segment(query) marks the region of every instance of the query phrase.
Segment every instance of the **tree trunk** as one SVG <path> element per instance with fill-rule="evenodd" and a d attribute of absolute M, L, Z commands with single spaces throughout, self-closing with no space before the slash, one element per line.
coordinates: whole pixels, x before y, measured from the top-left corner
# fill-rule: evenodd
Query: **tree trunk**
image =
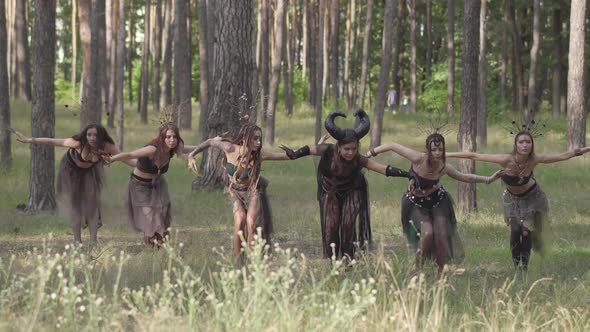
<path fill-rule="evenodd" d="M 174 23 L 173 15 L 174 1 L 167 1 L 165 7 L 164 22 L 164 26 L 162 34 L 162 62 L 161 91 L 162 98 L 161 99 L 161 108 L 164 109 L 172 104 L 172 54 L 173 28 Z"/>
<path fill-rule="evenodd" d="M 426 66 L 426 75 L 429 79 L 431 76 L 431 69 L 433 58 L 432 53 L 433 55 L 433 47 L 432 24 L 432 0 L 426 0 L 426 23 L 427 43 Z"/>
<path fill-rule="evenodd" d="M 324 53 L 325 42 L 324 36 L 326 32 L 324 23 L 327 7 L 326 0 L 319 0 L 318 21 L 317 47 L 315 56 L 316 58 L 316 82 L 315 107 L 315 138 L 314 142 L 317 142 L 321 138 L 322 119 L 323 107 L 322 103 L 323 97 L 323 88 L 322 84 L 323 80 L 323 72 L 324 62 L 322 56 Z M 369 0 L 370 3 L 373 0 Z"/>
<path fill-rule="evenodd" d="M 501 105 L 505 105 L 507 97 L 506 90 L 507 92 L 507 74 L 509 57 L 508 56 L 508 52 L 510 48 L 509 43 L 508 35 L 509 29 L 509 25 L 508 0 L 504 0 L 503 7 L 502 27 L 501 52 L 500 75 L 500 80 L 499 84 Z"/>
<path fill-rule="evenodd" d="M 308 83 L 307 100 L 310 105 L 314 106 L 316 98 L 317 90 L 316 84 L 317 80 L 317 62 L 316 51 L 318 43 L 317 37 L 318 35 L 318 23 L 316 14 L 317 2 L 313 0 L 304 0 L 306 4 L 306 9 L 305 7 L 308 27 L 308 44 L 306 58 Z"/>
<path fill-rule="evenodd" d="M 16 68 L 16 72 L 14 84 L 15 89 L 14 96 L 31 101 L 30 61 L 29 54 L 28 31 L 28 23 L 26 11 L 27 7 L 27 0 L 16 0 L 14 25 L 15 24 Z"/>
<path fill-rule="evenodd" d="M 134 15 L 134 7 L 133 0 L 130 0 L 128 8 L 129 8 L 128 16 L 129 20 L 128 27 L 128 36 L 129 44 L 127 56 L 127 63 L 128 91 L 128 95 L 129 103 L 133 103 L 133 65 L 135 45 L 135 26 L 133 17 Z"/>
<path fill-rule="evenodd" d="M 12 163 L 10 130 L 8 130 L 11 126 L 9 102 L 8 72 L 7 63 L 7 40 L 5 2 L 5 0 L 0 0 L 0 168 L 5 169 L 10 168 Z"/>
<path fill-rule="evenodd" d="M 585 146 L 586 126 L 585 93 L 584 71 L 585 67 L 585 22 L 586 0 L 573 0 L 571 4 L 570 23 L 570 38 L 569 45 L 568 66 L 567 117 L 567 149 L 569 150 Z"/>
<path fill-rule="evenodd" d="M 460 151 L 476 151 L 476 133 L 478 90 L 477 92 L 478 73 L 479 24 L 480 1 L 464 1 L 464 42 L 462 60 L 463 67 L 461 97 L 461 110 L 460 123 L 458 135 L 458 143 Z M 458 189 L 458 203 L 460 210 L 464 213 L 475 212 L 477 208 L 476 199 L 476 187 L 474 183 L 469 183 L 459 182 Z M 466 173 L 475 173 L 475 161 L 462 159 L 459 163 L 459 171 Z"/>
<path fill-rule="evenodd" d="M 513 107 L 516 112 L 524 112 L 524 92 L 523 67 L 521 57 L 521 51 L 522 41 L 515 18 L 515 11 L 514 0 L 509 0 L 509 17 L 512 34 L 513 46 L 513 55 L 514 77 L 513 86 L 515 98 L 513 102 Z"/>
<path fill-rule="evenodd" d="M 117 145 L 122 151 L 124 148 L 124 74 L 125 52 L 125 39 L 126 35 L 125 26 L 125 0 L 119 0 L 118 11 L 118 28 L 117 33 L 116 68 L 116 85 L 115 89 L 116 93 L 116 107 L 117 117 L 116 140 Z"/>
<path fill-rule="evenodd" d="M 386 0 L 384 10 L 382 44 L 382 50 L 380 71 L 378 84 L 375 99 L 375 108 L 371 133 L 371 147 L 375 147 L 381 145 L 381 136 L 382 132 L 384 108 L 387 97 L 387 93 L 392 52 L 392 38 L 394 14 L 394 4 L 393 0 Z"/>
<path fill-rule="evenodd" d="M 411 79 L 410 106 L 409 110 L 412 114 L 416 112 L 417 100 L 417 33 L 416 10 L 416 0 L 410 0 L 410 5 L 411 35 L 410 39 L 411 49 L 410 73 Z"/>
<path fill-rule="evenodd" d="M 552 113 L 554 117 L 558 117 L 560 113 L 561 97 L 561 93 L 562 89 L 561 84 L 561 78 L 562 74 L 561 70 L 562 62 L 562 56 L 561 49 L 562 45 L 561 30 L 562 30 L 561 23 L 561 9 L 558 8 L 553 10 L 553 19 L 552 23 L 553 27 L 553 54 L 552 77 Z"/>
<path fill-rule="evenodd" d="M 145 0 L 144 15 L 144 36 L 142 49 L 141 68 L 141 74 L 138 97 L 138 111 L 140 114 L 140 124 L 148 124 L 148 115 L 147 106 L 149 98 L 149 51 L 150 29 L 150 24 L 151 0 Z"/>
<path fill-rule="evenodd" d="M 322 63 L 323 63 L 322 67 L 323 71 L 322 76 L 322 101 L 325 102 L 329 94 L 328 91 L 328 86 L 330 63 L 330 26 L 331 6 L 331 2 L 338 0 L 324 0 L 323 30 L 323 34 Z"/>
<path fill-rule="evenodd" d="M 209 72 L 208 68 L 209 66 L 208 61 L 208 51 L 207 47 L 208 43 L 207 38 L 207 31 L 209 28 L 207 18 L 207 0 L 199 0 L 199 11 L 198 15 L 199 25 L 199 50 L 200 72 L 200 95 L 199 100 L 200 104 L 199 135 L 200 141 L 204 141 L 208 136 L 207 127 L 208 103 Z"/>
<path fill-rule="evenodd" d="M 479 144 L 483 147 L 487 147 L 487 94 L 486 90 L 487 84 L 487 44 L 486 46 L 487 23 L 486 14 L 487 0 L 481 0 L 480 16 L 479 49 L 478 97 L 477 120 L 477 134 L 479 138 Z"/>
<path fill-rule="evenodd" d="M 307 69 L 308 71 L 309 55 L 309 49 L 310 39 L 309 34 L 310 30 L 309 26 L 310 22 L 308 9 L 309 3 L 308 5 L 308 0 L 301 0 L 301 4 L 302 26 L 302 37 L 301 35 L 302 43 L 302 61 L 301 65 L 302 71 L 302 78 L 304 79 L 308 76 Z"/>
<path fill-rule="evenodd" d="M 398 105 L 401 100 L 401 96 L 402 90 L 400 85 L 399 70 L 400 57 L 403 53 L 404 37 L 404 26 L 403 22 L 404 18 L 404 11 L 406 4 L 406 0 L 400 0 L 398 4 L 397 20 L 396 33 L 396 44 L 394 53 L 392 77 L 395 89 L 398 91 Z"/>
<path fill-rule="evenodd" d="M 80 101 L 81 106 L 80 119 L 80 127 L 83 128 L 89 124 L 100 124 L 100 113 L 97 112 L 100 92 L 100 85 L 95 82 L 99 82 L 98 75 L 98 35 L 97 31 L 98 23 L 97 15 L 92 15 L 92 9 L 96 6 L 95 0 L 90 1 L 79 1 L 78 11 L 80 24 L 80 38 L 83 56 L 83 66 Z"/>
<path fill-rule="evenodd" d="M 113 0 L 107 2 L 107 28 L 106 32 L 107 48 L 109 56 L 108 66 L 109 74 L 109 86 L 106 107 L 107 123 L 108 128 L 114 128 L 117 92 L 117 59 L 119 20 L 119 1 L 123 0 Z"/>
<path fill-rule="evenodd" d="M 214 137 L 228 131 L 232 134 L 237 134 L 241 126 L 240 113 L 251 116 L 257 110 L 252 108 L 256 104 L 256 99 L 253 93 L 256 82 L 256 74 L 255 57 L 253 45 L 255 40 L 253 16 L 253 0 L 236 1 L 232 0 L 218 0 L 217 5 L 217 23 L 216 28 L 218 38 L 214 46 L 215 61 L 212 82 L 214 86 L 209 104 L 208 129 L 208 137 Z M 201 166 L 202 176 L 193 182 L 193 188 L 223 184 L 223 170 L 221 164 L 224 153 L 216 149 L 210 149 L 205 152 Z"/>
<path fill-rule="evenodd" d="M 108 54 L 106 44 L 105 8 L 105 1 L 113 1 L 111 0 L 95 0 L 96 2 L 95 7 L 93 7 L 93 13 L 100 13 L 97 15 L 91 15 L 93 19 L 96 18 L 96 25 L 97 37 L 96 46 L 97 44 L 96 57 L 96 68 L 98 81 L 96 107 L 95 113 L 98 113 L 97 117 L 100 124 L 105 103 L 108 99 L 109 94 L 108 69 Z"/>
<path fill-rule="evenodd" d="M 536 112 L 537 97 L 536 96 L 536 83 L 537 77 L 536 75 L 539 50 L 540 36 L 540 23 L 541 7 L 540 0 L 534 0 L 533 29 L 533 41 L 530 53 L 531 58 L 529 74 L 528 89 L 528 106 L 525 115 L 528 120 L 533 119 Z"/>
<path fill-rule="evenodd" d="M 365 100 L 366 88 L 368 72 L 368 66 L 369 48 L 371 28 L 372 21 L 373 7 L 373 0 L 368 0 L 366 6 L 367 10 L 366 15 L 365 28 L 364 32 L 362 60 L 361 70 L 360 89 L 359 93 L 360 99 L 359 107 L 363 108 Z"/>
<path fill-rule="evenodd" d="M 71 79 L 72 91 L 76 91 L 77 77 L 77 58 L 78 54 L 77 47 L 77 41 L 78 33 L 77 28 L 78 24 L 77 19 L 77 4 L 78 0 L 72 0 L 72 15 L 71 20 L 72 42 L 72 58 Z"/>
<path fill-rule="evenodd" d="M 285 40 L 287 40 L 285 49 L 286 66 L 284 66 L 284 99 L 286 114 L 290 117 L 293 113 L 294 100 L 293 90 L 294 78 L 295 56 L 297 46 L 297 28 L 298 24 L 297 15 L 297 0 L 291 0 L 291 16 L 289 15 L 289 11 L 287 11 L 285 30 L 287 35 Z"/>
<path fill-rule="evenodd" d="M 356 13 L 356 0 L 351 0 L 350 4 L 347 7 L 346 32 L 345 39 L 345 49 L 344 68 L 343 87 L 346 94 L 346 104 L 348 109 L 353 109 L 353 84 L 350 83 L 350 73 L 351 51 L 354 45 L 355 40 L 354 32 Z"/>
<path fill-rule="evenodd" d="M 260 111 L 263 123 L 266 123 L 267 111 L 267 100 L 269 93 L 269 68 L 270 56 L 269 52 L 270 48 L 269 42 L 270 38 L 269 23 L 270 19 L 269 18 L 270 5 L 269 0 L 260 0 L 262 3 L 262 10 L 261 17 L 262 21 L 261 26 L 261 38 L 260 73 L 260 80 L 262 87 L 262 93 L 260 97 Z"/>
<path fill-rule="evenodd" d="M 162 49 L 161 45 L 162 39 L 162 25 L 163 21 L 162 16 L 162 4 L 159 0 L 153 4 L 155 11 L 155 16 L 153 20 L 154 24 L 153 31 L 153 65 L 152 69 L 153 73 L 153 78 L 152 82 L 153 86 L 152 91 L 152 103 L 153 111 L 158 112 L 160 111 L 161 87 L 160 88 L 161 70 L 161 61 Z"/>
<path fill-rule="evenodd" d="M 280 73 L 283 47 L 284 37 L 284 31 L 283 33 L 285 14 L 285 0 L 276 0 L 274 20 L 274 38 L 275 36 L 274 47 L 272 57 L 272 76 L 269 88 L 268 108 L 267 108 L 265 124 L 265 142 L 270 145 L 274 145 L 275 125 L 275 112 L 278 96 L 278 91 L 280 80 Z"/>
<path fill-rule="evenodd" d="M 55 75 L 55 46 L 56 32 L 55 28 L 56 8 L 55 0 L 35 0 L 35 20 L 32 44 L 33 44 L 33 66 L 32 71 L 35 84 L 32 97 L 31 128 L 32 137 L 54 137 L 55 127 L 54 83 Z M 33 145 L 31 147 L 31 157 L 29 194 L 27 209 L 32 211 L 49 210 L 54 210 L 56 206 L 54 187 L 54 167 L 55 160 L 54 147 L 45 145 Z"/>
<path fill-rule="evenodd" d="M 329 41 L 330 45 L 329 50 L 330 54 L 329 76 L 329 80 L 331 87 L 331 92 L 335 107 L 338 108 L 339 88 L 338 89 L 339 69 L 339 19 L 340 15 L 339 10 L 339 0 L 331 0 L 330 17 L 330 30 Z"/>
<path fill-rule="evenodd" d="M 186 22 L 188 11 L 186 0 L 175 0 L 175 15 L 174 52 L 174 98 L 175 112 L 178 112 L 179 127 L 185 129 L 190 129 L 192 117 L 191 96 L 192 89 L 191 74 L 191 68 L 190 45 Z"/>
<path fill-rule="evenodd" d="M 454 35 L 455 13 L 455 9 L 454 0 L 448 0 L 448 16 L 447 43 L 447 47 L 448 57 L 447 61 L 448 65 L 447 76 L 447 114 L 453 114 L 455 109 L 454 105 L 455 85 L 455 50 Z"/>

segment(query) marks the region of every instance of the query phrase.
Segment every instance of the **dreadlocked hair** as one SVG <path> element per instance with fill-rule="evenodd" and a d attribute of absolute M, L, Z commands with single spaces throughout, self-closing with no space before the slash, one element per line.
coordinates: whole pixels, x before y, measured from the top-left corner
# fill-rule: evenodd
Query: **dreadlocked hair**
<path fill-rule="evenodd" d="M 349 137 L 345 137 L 344 139 L 337 141 L 335 150 L 330 169 L 334 174 L 340 174 L 342 169 L 344 168 L 344 163 L 351 163 L 354 169 L 358 167 L 360 156 L 358 152 L 358 148 L 360 148 L 360 141 L 355 137 L 351 136 Z M 341 155 L 338 151 L 340 147 L 350 143 L 357 143 L 357 153 L 354 158 L 350 161 L 346 161 Z"/>
<path fill-rule="evenodd" d="M 261 164 L 261 147 L 256 150 L 251 150 L 249 142 L 253 139 L 255 132 L 262 132 L 261 128 L 254 124 L 246 124 L 241 127 L 239 132 L 232 143 L 241 146 L 241 152 L 238 158 L 237 169 L 231 177 L 231 183 L 239 183 L 240 179 L 238 178 L 238 174 L 241 174 L 243 170 L 243 165 L 252 165 L 251 171 L 249 177 L 248 191 L 253 192 L 256 188 L 259 180 Z M 226 159 L 223 163 L 227 163 Z"/>
<path fill-rule="evenodd" d="M 443 151 L 442 162 L 443 160 L 443 169 L 446 164 L 446 146 L 444 136 L 439 133 L 431 133 L 426 139 L 426 155 L 428 166 L 432 169 L 434 165 L 432 164 L 431 155 L 431 146 L 433 142 L 436 146 L 442 145 Z"/>

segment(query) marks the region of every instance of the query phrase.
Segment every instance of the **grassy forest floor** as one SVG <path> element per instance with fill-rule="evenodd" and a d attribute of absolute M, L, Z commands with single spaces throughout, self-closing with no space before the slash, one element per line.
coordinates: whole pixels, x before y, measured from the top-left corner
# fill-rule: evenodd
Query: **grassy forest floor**
<path fill-rule="evenodd" d="M 275 231 L 272 244 L 281 246 L 268 258 L 253 252 L 249 266 L 239 269 L 231 264 L 232 214 L 222 190 L 190 191 L 193 174 L 188 171 L 185 160 L 174 159 L 167 175 L 172 203 L 172 240 L 169 248 L 162 250 L 147 248 L 127 224 L 123 207 L 125 185 L 131 169 L 119 162 L 106 169 L 107 185 L 102 194 L 103 227 L 99 229 L 99 244 L 74 248 L 69 245 L 73 239 L 68 221 L 55 214 L 31 214 L 15 208 L 28 199 L 30 146 L 13 141 L 14 168 L 0 176 L 0 330 L 234 330 L 240 328 L 247 330 L 424 330 L 590 330 L 590 281 L 590 193 L 587 182 L 590 157 L 579 157 L 563 163 L 539 166 L 534 174 L 549 198 L 552 219 L 546 230 L 549 249 L 544 260 L 534 253 L 528 274 L 515 273 L 509 256 L 508 229 L 503 222 L 500 200 L 501 182 L 477 187 L 479 213 L 457 216 L 467 258 L 461 265 L 453 266 L 447 277 L 437 283 L 434 263 L 427 263 L 422 276 L 413 276 L 413 256 L 408 252 L 400 223 L 400 198 L 406 187 L 405 181 L 367 172 L 375 249 L 370 255 L 358 257 L 356 266 L 347 269 L 322 259 L 315 172 L 313 158 L 264 163 L 262 172 L 270 181 L 268 191 L 273 211 Z M 314 119 L 311 110 L 301 106 L 290 119 L 278 112 L 275 144 L 295 147 L 313 143 Z M 385 114 L 383 142 L 394 141 L 423 150 L 425 135 L 417 135 L 417 123 L 426 121 L 421 116 Z M 126 116 L 125 150 L 139 148 L 158 133 L 156 115 L 148 125 L 140 126 L 137 114 L 130 109 Z M 536 153 L 559 153 L 565 148 L 565 118 L 548 121 L 549 132 L 535 142 Z M 503 153 L 512 150 L 512 138 L 503 127 L 508 121 L 488 127 L 488 147 L 479 151 Z M 56 108 L 56 137 L 69 137 L 78 131 L 79 120 L 63 107 Z M 30 131 L 30 105 L 12 104 L 13 126 L 28 135 Z M 376 159 L 406 169 L 410 163 L 395 154 L 385 153 Z M 455 151 L 458 122 L 455 118 L 447 137 L 447 151 Z M 487 175 L 498 169 L 495 164 L 477 163 L 477 173 Z M 456 194 L 456 181 L 446 177 L 441 182 L 452 194 Z M 180 133 L 188 144 L 197 144 L 196 131 Z M 65 150 L 56 148 L 56 168 Z M 361 151 L 367 151 L 368 137 L 363 140 Z M 83 242 L 88 240 L 87 228 L 83 233 Z"/>

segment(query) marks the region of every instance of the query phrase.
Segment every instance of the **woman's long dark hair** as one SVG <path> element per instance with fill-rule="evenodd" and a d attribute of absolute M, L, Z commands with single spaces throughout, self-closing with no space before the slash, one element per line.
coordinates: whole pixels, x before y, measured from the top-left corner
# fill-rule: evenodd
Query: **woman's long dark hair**
<path fill-rule="evenodd" d="M 81 132 L 71 137 L 73 139 L 80 142 L 80 149 L 82 150 L 88 143 L 87 138 L 87 134 L 88 130 L 93 128 L 97 130 L 97 145 L 99 149 L 103 149 L 107 143 L 115 145 L 114 140 L 110 136 L 107 131 L 102 125 L 96 124 L 90 124 L 84 128 Z"/>
<path fill-rule="evenodd" d="M 443 151 L 443 155 L 442 159 L 443 163 L 443 167 L 440 169 L 443 170 L 446 164 L 446 146 L 444 136 L 439 133 L 431 133 L 426 139 L 426 152 L 428 166 L 432 169 L 433 166 L 432 161 L 432 148 L 431 146 L 433 142 L 436 146 L 442 145 Z"/>
<path fill-rule="evenodd" d="M 160 127 L 158 136 L 150 141 L 149 144 L 156 146 L 156 152 L 154 155 L 153 160 L 156 164 L 160 165 L 166 158 L 172 157 L 173 154 L 181 154 L 184 149 L 184 142 L 180 135 L 178 126 L 172 123 L 166 123 Z M 168 130 L 173 130 L 177 138 L 178 142 L 175 148 L 171 150 L 169 154 L 164 152 L 166 134 Z"/>

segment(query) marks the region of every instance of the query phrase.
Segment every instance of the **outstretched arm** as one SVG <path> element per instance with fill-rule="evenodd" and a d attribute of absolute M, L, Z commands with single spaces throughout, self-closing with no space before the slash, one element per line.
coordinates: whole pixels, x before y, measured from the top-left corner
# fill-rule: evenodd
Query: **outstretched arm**
<path fill-rule="evenodd" d="M 130 152 L 122 152 L 118 154 L 111 156 L 112 157 L 105 156 L 106 160 L 111 162 L 128 160 L 141 158 L 142 157 L 148 157 L 152 156 L 157 151 L 155 146 L 150 145 Z"/>
<path fill-rule="evenodd" d="M 580 156 L 590 151 L 590 147 L 581 147 L 583 148 L 578 148 L 564 152 L 560 154 L 548 155 L 537 155 L 536 158 L 539 163 L 545 163 L 545 164 L 568 160 L 576 156 Z"/>
<path fill-rule="evenodd" d="M 312 155 L 317 156 L 323 154 L 328 146 L 327 144 L 322 144 L 318 145 L 311 145 L 313 146 L 306 145 L 302 147 L 297 150 L 293 150 L 285 145 L 278 146 L 285 152 L 287 159 L 278 159 L 281 160 L 285 160 L 289 159 L 292 160 L 300 158 L 305 156 Z"/>
<path fill-rule="evenodd" d="M 367 155 L 369 157 L 373 157 L 383 152 L 392 151 L 398 154 L 407 159 L 413 163 L 419 163 L 423 155 L 423 153 L 409 148 L 394 142 L 390 142 L 392 143 L 387 143 L 374 148 L 370 149 Z"/>
<path fill-rule="evenodd" d="M 390 177 L 399 177 L 412 178 L 412 174 L 409 172 L 390 165 L 384 165 L 372 160 L 368 160 L 367 163 L 366 168 L 373 171 L 384 175 Z"/>
<path fill-rule="evenodd" d="M 455 158 L 470 159 L 476 161 L 481 161 L 494 163 L 502 165 L 506 163 L 510 158 L 510 154 L 485 154 L 474 152 L 446 152 L 445 156 L 449 158 Z"/>
<path fill-rule="evenodd" d="M 483 176 L 475 174 L 471 174 L 463 173 L 457 170 L 451 165 L 447 164 L 445 167 L 445 171 L 447 175 L 454 179 L 458 181 L 469 183 L 484 183 L 489 184 L 493 182 L 499 178 L 504 174 L 504 170 L 499 170 L 494 173 L 490 176 Z"/>
<path fill-rule="evenodd" d="M 225 153 L 234 152 L 234 145 L 231 143 L 223 140 L 222 136 L 215 136 L 217 137 L 210 138 L 206 140 L 198 145 L 189 153 L 187 157 L 188 161 L 188 168 L 192 170 L 198 174 L 198 172 L 194 156 L 199 153 L 210 147 L 217 148 L 221 150 Z"/>
<path fill-rule="evenodd" d="M 33 137 L 28 137 L 24 135 L 18 131 L 11 128 L 10 127 L 10 131 L 14 133 L 16 137 L 16 140 L 22 143 L 36 144 L 40 144 L 56 146 L 74 148 L 80 148 L 80 142 L 71 138 L 61 139 L 57 138 Z"/>
<path fill-rule="evenodd" d="M 104 160 L 108 163 L 113 161 L 111 156 L 121 154 L 121 152 L 119 148 L 115 145 L 111 144 L 106 144 L 105 147 L 105 151 L 108 155 L 102 155 L 103 159 Z M 125 162 L 124 163 L 132 167 L 136 167 L 137 159 L 126 159 L 121 161 Z"/>

